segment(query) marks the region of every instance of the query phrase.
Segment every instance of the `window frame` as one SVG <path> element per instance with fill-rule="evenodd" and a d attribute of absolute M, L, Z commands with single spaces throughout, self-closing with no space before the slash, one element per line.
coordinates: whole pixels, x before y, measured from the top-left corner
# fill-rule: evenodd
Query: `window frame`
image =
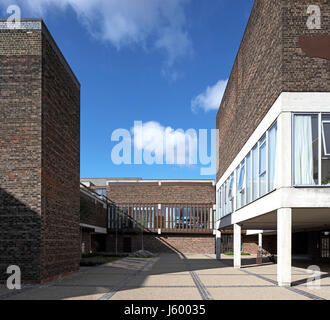
<path fill-rule="evenodd" d="M 268 145 L 267 141 L 268 135 L 264 135 L 260 140 L 258 143 L 258 151 L 259 149 L 258 156 L 259 154 L 258 161 L 258 170 L 259 180 L 260 178 L 260 177 L 266 174 L 267 176 L 267 153 Z M 260 173 L 261 165 L 261 149 L 264 145 L 265 147 L 264 151 L 265 153 L 265 166 L 264 164 L 265 170 L 261 172 Z M 260 141 L 265 140 L 262 142 Z"/>
<path fill-rule="evenodd" d="M 245 178 L 246 180 L 246 174 L 245 159 L 240 165 L 239 169 L 238 186 L 238 192 L 241 193 L 246 189 L 245 187 L 246 183 Z M 242 170 L 244 170 L 243 175 L 242 177 Z M 242 180 L 242 185 L 241 182 L 241 178 Z"/>
<path fill-rule="evenodd" d="M 323 127 L 322 122 L 326 122 L 330 120 L 322 120 L 322 115 L 326 115 L 330 116 L 330 112 L 292 112 L 292 120 L 291 118 L 292 124 L 292 145 L 291 156 L 292 162 L 292 187 L 299 188 L 329 188 L 330 184 L 322 184 L 322 154 L 323 136 Z M 295 117 L 300 115 L 313 116 L 318 116 L 318 180 L 317 178 L 318 183 L 314 185 L 301 185 L 295 183 L 295 175 L 294 158 L 295 138 L 294 134 L 295 124 Z"/>
<path fill-rule="evenodd" d="M 276 184 L 271 191 L 269 184 L 269 132 L 276 125 L 278 129 L 278 119 L 276 119 L 246 155 L 238 166 L 233 171 L 225 181 L 219 188 L 223 193 L 223 201 L 221 200 L 221 196 L 219 197 L 221 202 L 222 210 L 220 210 L 220 219 L 233 213 L 265 196 L 277 190 Z M 260 150 L 265 144 L 265 170 L 260 173 Z M 250 199 L 248 199 L 247 188 L 248 181 L 247 180 L 247 166 L 249 160 L 250 174 L 250 180 L 249 185 L 250 191 Z M 265 175 L 265 184 L 266 190 L 264 194 L 260 195 L 260 189 L 261 177 Z M 244 190 L 244 196 L 244 204 L 237 208 L 237 197 L 243 193 Z M 244 168 L 244 176 L 242 186 L 239 186 L 238 180 L 240 179 L 242 168 Z M 256 170 L 254 170 L 254 157 L 256 157 Z M 278 159 L 275 152 L 275 162 L 277 166 Z M 278 130 L 276 130 L 276 141 L 278 141 Z M 231 190 L 230 196 L 229 198 L 230 184 L 233 183 Z M 254 174 L 257 181 L 255 184 Z M 256 197 L 254 200 L 254 193 L 256 193 Z M 242 187 L 238 190 L 236 189 Z"/>
<path fill-rule="evenodd" d="M 327 146 L 324 132 L 324 124 L 330 124 L 330 120 L 323 120 L 321 119 L 322 135 L 322 139 L 324 151 L 324 154 L 326 157 L 330 157 L 330 150 L 327 150 Z M 321 156 L 322 154 L 322 149 L 321 151 Z"/>
<path fill-rule="evenodd" d="M 234 198 L 234 191 L 233 193 L 234 185 L 234 176 L 233 174 L 229 177 L 228 182 L 228 199 L 230 203 Z"/>

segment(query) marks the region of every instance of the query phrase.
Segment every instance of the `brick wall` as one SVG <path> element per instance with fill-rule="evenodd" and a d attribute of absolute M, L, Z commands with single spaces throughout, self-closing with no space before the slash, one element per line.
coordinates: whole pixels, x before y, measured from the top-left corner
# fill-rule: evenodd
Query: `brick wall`
<path fill-rule="evenodd" d="M 240 46 L 216 120 L 216 124 L 219 131 L 217 181 L 222 176 L 271 107 L 281 92 L 291 91 L 295 92 L 310 91 L 330 91 L 330 61 L 318 58 L 309 58 L 302 50 L 299 45 L 299 37 L 304 34 L 329 33 L 330 27 L 330 3 L 319 0 L 312 1 L 306 0 L 255 0 L 254 6 Z M 322 30 L 308 30 L 306 25 L 307 19 L 307 8 L 311 3 L 320 5 L 322 12 Z"/>
<path fill-rule="evenodd" d="M 0 251 L 0 280 L 7 278 L 4 272 L 9 265 L 20 265 L 24 279 L 38 279 L 40 275 L 40 235 L 42 206 L 41 202 L 41 81 L 42 77 L 41 68 L 41 31 L 39 30 L 27 35 L 25 31 L 18 30 L 12 31 L 0 30 L 0 145 L 1 149 L 0 156 Z"/>
<path fill-rule="evenodd" d="M 59 51 L 40 20 L 36 20 L 37 28 L 22 30 L 0 30 L 0 144 L 1 148 L 0 159 L 0 235 L 0 281 L 7 277 L 4 271 L 12 263 L 21 267 L 23 282 L 39 282 L 66 273 L 79 270 L 79 177 L 80 91 Z"/>
<path fill-rule="evenodd" d="M 215 254 L 215 237 L 212 235 L 164 235 L 144 234 L 144 249 L 154 253 L 167 253 L 180 252 L 184 254 L 190 253 L 207 254 Z M 118 252 L 124 252 L 124 238 L 131 238 L 132 253 L 142 249 L 142 238 L 141 234 L 119 234 L 117 239 L 118 243 Z M 116 242 L 114 233 L 107 236 L 107 252 L 115 252 L 115 244 Z"/>
<path fill-rule="evenodd" d="M 243 252 L 246 252 L 252 254 L 257 254 L 258 252 L 258 235 L 252 235 L 248 236 L 244 235 L 242 237 L 242 243 L 243 241 L 242 248 Z M 268 235 L 262 237 L 262 242 L 263 252 L 266 253 L 276 254 L 277 252 L 277 236 L 275 235 Z"/>
<path fill-rule="evenodd" d="M 118 205 L 121 204 L 215 204 L 215 187 L 210 183 L 187 182 L 187 183 L 173 182 L 163 183 L 159 186 L 157 182 L 153 183 L 149 183 L 110 183 L 107 188 L 107 196 Z"/>
<path fill-rule="evenodd" d="M 80 88 L 70 72 L 60 53 L 56 51 L 56 46 L 50 37 L 47 29 L 44 25 L 44 34 L 42 44 L 43 52 L 42 68 L 43 74 L 42 83 L 42 199 L 44 206 L 42 217 L 41 241 L 42 245 L 41 250 L 42 278 L 47 279 L 62 273 L 68 273 L 79 269 L 80 249 L 80 236 L 79 231 L 80 209 Z"/>
<path fill-rule="evenodd" d="M 102 203 L 87 195 L 81 192 L 80 195 L 80 221 L 81 223 L 95 226 L 103 228 L 107 228 L 107 208 L 104 208 L 103 203 Z"/>

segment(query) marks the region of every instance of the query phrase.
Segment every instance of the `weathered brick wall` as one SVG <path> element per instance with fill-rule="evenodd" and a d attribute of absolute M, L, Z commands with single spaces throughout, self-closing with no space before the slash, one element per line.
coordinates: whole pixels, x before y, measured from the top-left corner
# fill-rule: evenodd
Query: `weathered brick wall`
<path fill-rule="evenodd" d="M 44 32 L 42 44 L 43 52 L 42 73 L 42 151 L 42 200 L 44 204 L 44 209 L 42 213 L 42 238 L 41 257 L 42 270 L 41 278 L 46 279 L 51 278 L 63 273 L 69 273 L 79 269 L 80 249 L 80 231 L 79 227 L 80 215 L 80 87 L 76 82 L 61 55 L 58 51 L 45 26 L 43 26 Z"/>
<path fill-rule="evenodd" d="M 40 279 L 40 235 L 42 209 L 41 196 L 41 83 L 42 76 L 41 71 L 42 60 L 41 55 L 41 30 L 36 30 L 29 34 L 20 30 L 11 31 L 5 30 L 0 30 L 0 163 L 0 281 L 8 277 L 4 272 L 9 265 L 17 265 L 21 267 L 22 274 L 24 279 L 33 280 Z"/>
<path fill-rule="evenodd" d="M 81 202 L 80 211 L 80 221 L 81 223 L 95 226 L 105 228 L 107 228 L 107 208 L 104 208 L 103 204 L 93 198 L 92 198 L 81 192 L 80 195 L 80 204 Z"/>
<path fill-rule="evenodd" d="M 212 235 L 158 235 L 144 234 L 144 249 L 154 253 L 167 253 L 180 252 L 184 254 L 188 253 L 209 254 L 215 254 L 215 237 Z M 117 239 L 118 243 L 118 252 L 123 252 L 124 243 L 123 245 L 124 238 L 131 237 L 132 253 L 141 250 L 142 244 L 141 232 L 140 234 L 119 234 Z M 107 252 L 115 252 L 115 235 L 110 233 L 107 237 Z"/>
<path fill-rule="evenodd" d="M 295 92 L 310 91 L 330 91 L 330 62 L 324 59 L 308 57 L 299 46 L 299 36 L 305 34 L 316 34 L 329 33 L 330 27 L 329 15 L 330 11 L 330 3 L 322 0 L 311 1 L 307 0 L 255 0 L 254 6 L 233 67 L 225 93 L 217 116 L 216 123 L 219 133 L 217 181 L 222 176 L 271 107 L 281 92 L 291 91 Z M 306 25 L 307 19 L 307 7 L 312 4 L 316 4 L 321 7 L 322 15 L 322 30 L 308 30 Z"/>
<path fill-rule="evenodd" d="M 107 188 L 107 196 L 118 205 L 121 204 L 215 204 L 215 187 L 210 183 L 200 183 L 196 182 L 188 183 L 163 183 L 159 186 L 157 182 L 155 183 L 110 183 Z"/>
<path fill-rule="evenodd" d="M 258 236 L 256 235 L 252 235 L 248 236 L 244 235 L 243 237 L 242 235 L 242 240 L 243 244 L 242 247 L 243 252 L 246 252 L 252 254 L 257 254 L 258 252 Z M 277 236 L 275 235 L 266 235 L 268 236 L 263 236 L 262 241 L 263 252 L 266 253 L 276 254 L 277 250 Z"/>
<path fill-rule="evenodd" d="M 3 273 L 8 266 L 14 264 L 21 267 L 23 282 L 39 282 L 66 273 L 78 270 L 80 253 L 79 224 L 79 185 L 80 121 L 79 117 L 80 107 L 80 91 L 69 74 L 68 67 L 63 65 L 64 61 L 59 52 L 54 52 L 55 44 L 50 46 L 47 39 L 51 39 L 44 26 L 40 29 L 12 30 L 0 30 L 0 144 L 1 148 L 0 163 L 0 281 L 8 277 Z"/>
<path fill-rule="evenodd" d="M 283 63 L 282 67 L 283 91 L 290 92 L 330 92 L 330 61 L 325 59 L 317 58 L 309 58 L 299 45 L 299 40 L 302 35 L 313 36 L 327 33 L 330 37 L 330 1 L 318 0 L 282 0 L 282 14 L 283 32 L 282 36 L 283 46 Z M 307 9 L 309 5 L 319 5 L 321 10 L 321 30 L 309 30 L 306 25 L 308 17 Z M 328 51 L 330 48 L 328 44 Z"/>

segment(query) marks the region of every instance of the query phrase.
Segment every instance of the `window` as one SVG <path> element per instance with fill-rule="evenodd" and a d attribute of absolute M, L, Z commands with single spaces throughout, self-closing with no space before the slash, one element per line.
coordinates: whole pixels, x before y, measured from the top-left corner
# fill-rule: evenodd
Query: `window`
<path fill-rule="evenodd" d="M 245 176 L 245 165 L 246 164 L 242 163 L 240 171 L 239 180 L 238 189 L 240 193 L 244 192 L 245 182 L 244 184 Z"/>
<path fill-rule="evenodd" d="M 218 201 L 220 201 L 219 210 L 220 219 L 221 218 L 233 212 L 233 204 L 236 200 L 236 210 L 237 210 L 248 204 L 269 192 L 273 191 L 276 187 L 277 143 L 277 123 L 275 122 L 267 131 L 256 145 L 246 156 L 239 166 L 235 170 L 235 177 L 233 172 L 219 189 Z M 330 156 L 329 158 L 329 184 L 330 182 Z M 329 126 L 329 139 L 330 137 L 330 124 Z"/>
<path fill-rule="evenodd" d="M 251 159 L 252 161 L 251 153 L 252 152 L 250 152 L 246 159 L 246 199 L 247 203 L 253 202 L 252 201 L 252 164 Z"/>
<path fill-rule="evenodd" d="M 263 196 L 267 191 L 266 179 L 267 179 L 266 175 L 267 171 L 266 168 L 267 166 L 266 161 L 267 163 L 266 154 L 266 145 L 267 147 L 266 140 L 266 136 L 264 136 L 259 143 L 259 197 Z"/>
<path fill-rule="evenodd" d="M 276 182 L 277 174 L 276 167 L 277 147 L 277 138 L 276 140 L 277 132 L 277 124 L 276 122 L 273 126 L 269 131 L 268 138 L 268 146 L 269 144 L 268 152 L 268 156 L 269 162 L 268 160 L 269 180 L 269 191 L 275 190 L 276 186 Z"/>
<path fill-rule="evenodd" d="M 314 185 L 318 184 L 319 166 L 319 124 L 318 115 L 305 114 L 294 115 L 293 133 L 294 137 L 293 144 L 293 155 L 294 177 L 294 185 Z"/>
<path fill-rule="evenodd" d="M 239 209 L 243 206 L 245 205 L 245 161 L 243 161 L 237 169 L 236 171 L 237 177 L 237 181 L 236 200 L 237 200 L 236 203 L 237 209 Z"/>
<path fill-rule="evenodd" d="M 322 185 L 330 185 L 330 115 L 328 114 L 323 114 L 322 117 L 322 144 L 321 165 L 321 181 Z"/>
<path fill-rule="evenodd" d="M 222 216 L 222 208 L 223 204 L 222 199 L 222 186 L 218 191 L 217 199 L 218 203 L 217 201 L 218 209 L 218 218 L 219 220 Z"/>
<path fill-rule="evenodd" d="M 234 195 L 233 191 L 234 181 L 234 174 L 232 174 L 230 178 L 228 180 L 228 191 L 227 208 L 227 213 L 232 213 L 233 211 L 233 205 Z"/>
<path fill-rule="evenodd" d="M 228 199 L 230 202 L 233 198 L 233 186 L 234 180 L 234 176 L 233 174 L 230 178 L 229 182 L 228 193 Z"/>
<path fill-rule="evenodd" d="M 324 151 L 324 155 L 326 156 L 330 156 L 330 120 L 322 120 L 322 138 Z"/>
<path fill-rule="evenodd" d="M 103 196 L 106 196 L 106 188 L 99 188 L 95 190 L 99 197 L 99 198 L 103 198 Z"/>
<path fill-rule="evenodd" d="M 252 157 L 253 165 L 252 163 L 253 177 L 253 201 L 257 199 L 259 195 L 258 176 L 258 148 L 256 145 L 252 151 Z"/>

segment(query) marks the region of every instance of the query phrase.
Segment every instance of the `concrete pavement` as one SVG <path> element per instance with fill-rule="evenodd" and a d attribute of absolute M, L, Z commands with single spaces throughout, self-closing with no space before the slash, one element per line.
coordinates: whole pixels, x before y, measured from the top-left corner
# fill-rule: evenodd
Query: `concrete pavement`
<path fill-rule="evenodd" d="M 0 300 L 53 300 L 57 299 L 80 300 L 243 300 L 247 299 L 258 300 L 311 300 L 330 299 L 330 270 L 326 268 L 321 273 L 321 288 L 308 288 L 306 282 L 310 274 L 306 269 L 299 267 L 292 267 L 294 286 L 287 288 L 281 288 L 276 285 L 276 265 L 267 262 L 260 266 L 254 264 L 256 259 L 249 257 L 242 257 L 242 269 L 233 269 L 233 257 L 225 257 L 220 261 L 215 260 L 215 255 L 191 254 L 185 256 L 176 254 L 160 254 L 157 258 L 143 259 L 127 258 L 96 267 L 81 268 L 79 273 L 58 281 L 44 285 L 23 286 L 22 290 L 14 291 L 7 290 L 4 286 L 0 286 Z"/>

